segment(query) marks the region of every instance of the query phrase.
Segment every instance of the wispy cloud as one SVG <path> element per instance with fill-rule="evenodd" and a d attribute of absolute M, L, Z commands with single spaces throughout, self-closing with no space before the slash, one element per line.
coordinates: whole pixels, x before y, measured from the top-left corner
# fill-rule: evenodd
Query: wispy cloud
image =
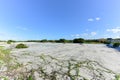
<path fill-rule="evenodd" d="M 98 21 L 102 18 L 99 17 L 95 17 L 97 18 L 90 18 L 87 20 L 91 22 L 94 21 Z"/>
<path fill-rule="evenodd" d="M 98 22 L 101 18 L 98 17 L 95 18 Z"/>
<path fill-rule="evenodd" d="M 88 21 L 92 21 L 91 22 L 95 20 L 93 18 L 89 18 Z"/>
<path fill-rule="evenodd" d="M 91 36 L 94 36 L 98 33 L 95 32 L 91 32 Z"/>
<path fill-rule="evenodd" d="M 75 35 L 71 35 L 71 37 L 77 38 L 81 37 L 81 34 L 73 34 Z"/>
<path fill-rule="evenodd" d="M 16 28 L 20 30 L 24 30 L 23 31 L 29 30 L 25 27 L 17 26 Z"/>
<path fill-rule="evenodd" d="M 120 27 L 115 27 L 117 28 L 108 29 L 106 30 L 107 32 L 118 33 L 120 32 Z"/>
<path fill-rule="evenodd" d="M 91 38 L 95 36 L 96 34 L 97 36 L 97 32 L 91 32 L 89 33 L 85 33 L 72 35 L 71 36 L 75 38 L 81 38 L 79 37 L 86 38 L 90 38 L 91 36 Z"/>

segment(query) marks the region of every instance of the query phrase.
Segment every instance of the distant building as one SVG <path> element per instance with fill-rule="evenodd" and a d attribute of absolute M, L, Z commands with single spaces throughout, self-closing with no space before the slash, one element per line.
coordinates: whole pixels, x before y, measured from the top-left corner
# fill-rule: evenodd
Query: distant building
<path fill-rule="evenodd" d="M 110 42 L 112 41 L 112 38 L 107 38 L 107 41 Z"/>
<path fill-rule="evenodd" d="M 120 38 L 117 39 L 107 38 L 108 43 L 109 42 L 116 43 L 120 43 Z"/>

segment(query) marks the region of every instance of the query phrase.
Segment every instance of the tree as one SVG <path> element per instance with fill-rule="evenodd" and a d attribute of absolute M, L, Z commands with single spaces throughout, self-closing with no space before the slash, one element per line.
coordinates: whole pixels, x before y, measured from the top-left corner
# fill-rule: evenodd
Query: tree
<path fill-rule="evenodd" d="M 73 40 L 73 43 L 84 43 L 84 39 L 82 38 L 77 38 Z"/>
<path fill-rule="evenodd" d="M 66 39 L 59 39 L 59 42 L 62 43 L 66 43 Z"/>
<path fill-rule="evenodd" d="M 47 39 L 44 39 L 39 42 L 48 42 Z"/>

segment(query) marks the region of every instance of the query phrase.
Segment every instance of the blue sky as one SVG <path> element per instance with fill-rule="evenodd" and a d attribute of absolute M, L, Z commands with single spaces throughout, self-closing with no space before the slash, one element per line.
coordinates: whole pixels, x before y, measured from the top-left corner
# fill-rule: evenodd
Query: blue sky
<path fill-rule="evenodd" d="M 105 38 L 108 37 L 116 38 L 120 37 L 120 0 L 0 0 L 0 40 L 6 40 L 11 39 L 20 40 L 39 39 L 57 39 L 62 38 L 71 39 L 81 37 L 87 39 Z"/>

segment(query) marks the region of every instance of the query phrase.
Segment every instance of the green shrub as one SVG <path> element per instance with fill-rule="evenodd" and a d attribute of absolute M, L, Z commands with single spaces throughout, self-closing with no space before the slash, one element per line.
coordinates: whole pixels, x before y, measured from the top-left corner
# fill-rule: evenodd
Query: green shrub
<path fill-rule="evenodd" d="M 120 80 L 120 75 L 115 75 L 115 80 Z"/>
<path fill-rule="evenodd" d="M 10 44 L 16 41 L 13 40 L 9 40 L 8 39 L 7 44 Z"/>
<path fill-rule="evenodd" d="M 110 44 L 112 42 L 106 42 L 108 41 L 104 42 L 104 44 Z"/>
<path fill-rule="evenodd" d="M 114 43 L 113 46 L 114 48 L 119 47 L 120 43 Z"/>
<path fill-rule="evenodd" d="M 28 46 L 24 44 L 20 43 L 21 44 L 17 44 L 16 48 L 20 49 L 21 48 L 28 48 Z"/>
<path fill-rule="evenodd" d="M 7 44 L 11 44 L 11 42 L 9 41 L 7 41 Z"/>

